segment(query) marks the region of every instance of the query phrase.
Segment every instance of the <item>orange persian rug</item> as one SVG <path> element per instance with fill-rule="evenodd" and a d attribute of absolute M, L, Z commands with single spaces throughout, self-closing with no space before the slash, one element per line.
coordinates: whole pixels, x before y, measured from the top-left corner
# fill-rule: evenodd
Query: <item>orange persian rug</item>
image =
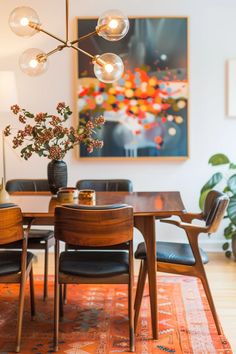
<path fill-rule="evenodd" d="M 185 354 L 232 353 L 229 342 L 224 336 L 218 336 L 211 313 L 209 309 L 205 295 L 201 285 L 195 278 L 180 276 L 166 276 L 160 275 L 158 279 L 158 306 L 159 340 L 151 340 L 151 329 L 148 288 L 143 299 L 136 339 L 136 353 L 144 354 L 169 353 Z M 76 354 L 94 354 L 127 353 L 129 347 L 127 309 L 127 287 L 123 285 L 70 285 L 68 289 L 68 303 L 64 307 L 64 319 L 60 324 L 59 347 L 59 353 Z M 35 276 L 36 302 L 36 319 L 31 322 L 29 300 L 29 287 L 26 292 L 21 351 L 26 354 L 30 353 L 39 354 L 54 352 L 52 343 L 53 333 L 53 278 L 50 279 L 48 301 L 43 302 L 42 297 L 43 289 L 42 276 Z M 7 354 L 14 351 L 17 312 L 16 301 L 18 293 L 18 285 L 0 285 L 0 354 Z"/>

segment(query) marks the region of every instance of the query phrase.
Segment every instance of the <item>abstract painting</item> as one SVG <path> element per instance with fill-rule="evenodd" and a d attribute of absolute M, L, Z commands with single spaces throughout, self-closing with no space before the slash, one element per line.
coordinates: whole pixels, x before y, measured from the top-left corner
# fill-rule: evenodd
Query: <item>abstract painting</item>
<path fill-rule="evenodd" d="M 78 54 L 78 79 L 77 92 L 79 119 L 86 119 L 90 117 L 96 117 L 102 114 L 106 121 L 98 137 L 104 141 L 104 148 L 95 150 L 89 154 L 84 147 L 80 147 L 80 158 L 147 158 L 154 157 L 159 158 L 163 157 L 180 158 L 188 157 L 188 28 L 188 21 L 186 17 L 175 18 L 171 17 L 161 17 L 159 18 L 131 18 L 129 32 L 122 40 L 115 42 L 109 42 L 98 36 L 92 37 L 81 43 L 81 48 L 95 55 L 107 52 L 112 52 L 120 56 L 123 60 L 125 69 L 122 78 L 113 84 L 106 84 L 98 81 L 94 76 L 92 63 L 82 54 Z M 78 19 L 78 33 L 79 37 L 93 30 L 96 25 L 96 20 L 89 18 Z"/>

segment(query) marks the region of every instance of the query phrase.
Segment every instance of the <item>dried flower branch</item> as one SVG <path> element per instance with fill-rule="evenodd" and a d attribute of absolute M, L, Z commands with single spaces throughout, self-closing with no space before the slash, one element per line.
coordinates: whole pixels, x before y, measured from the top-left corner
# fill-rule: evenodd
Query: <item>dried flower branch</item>
<path fill-rule="evenodd" d="M 35 153 L 40 156 L 44 156 L 51 160 L 62 160 L 68 151 L 77 145 L 84 144 L 87 146 L 87 150 L 90 154 L 94 148 L 102 148 L 103 144 L 103 141 L 94 138 L 97 129 L 101 128 L 105 121 L 103 115 L 88 121 L 81 120 L 78 128 L 64 126 L 66 122 L 72 113 L 69 106 L 62 102 L 57 105 L 58 116 L 45 113 L 41 113 L 33 114 L 25 109 L 21 109 L 18 105 L 14 105 L 10 108 L 14 114 L 18 116 L 19 122 L 23 124 L 24 128 L 19 130 L 13 138 L 12 141 L 14 149 L 21 147 L 21 157 L 27 160 Z M 4 129 L 4 135 L 8 136 L 12 134 L 10 124 Z"/>

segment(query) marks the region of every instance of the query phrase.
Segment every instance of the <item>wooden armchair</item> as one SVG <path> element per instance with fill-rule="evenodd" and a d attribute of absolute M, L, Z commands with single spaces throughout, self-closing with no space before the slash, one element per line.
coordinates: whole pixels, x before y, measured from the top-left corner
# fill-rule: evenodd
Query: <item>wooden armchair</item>
<path fill-rule="evenodd" d="M 27 277 L 30 277 L 31 312 L 32 318 L 35 314 L 34 294 L 33 279 L 33 271 L 32 266 L 33 254 L 27 251 L 27 237 L 29 233 L 29 226 L 24 233 L 22 222 L 22 216 L 20 208 L 16 206 L 8 204 L 0 204 L 0 246 L 4 247 L 5 244 L 9 244 L 13 242 L 21 242 L 21 250 L 19 251 L 4 250 L 0 251 L 0 283 L 20 283 L 20 288 L 17 321 L 16 348 L 16 352 L 20 351 L 21 334 L 22 330 L 22 325 L 24 302 L 24 297 L 26 281 Z"/>
<path fill-rule="evenodd" d="M 55 237 L 56 241 L 55 250 L 55 276 L 54 337 L 55 350 L 58 351 L 59 317 L 59 307 L 61 310 L 61 316 L 63 316 L 62 285 L 65 284 L 128 284 L 130 350 L 134 352 L 134 327 L 133 323 L 134 319 L 133 302 L 133 211 L 132 207 L 125 205 L 95 206 L 76 206 L 71 206 L 55 208 Z M 66 251 L 60 254 L 59 241 L 63 241 L 75 246 L 84 247 L 86 250 Z M 97 248 L 111 247 L 119 244 L 123 250 L 115 251 L 96 251 Z"/>
<path fill-rule="evenodd" d="M 198 241 L 198 237 L 200 233 L 206 233 L 210 234 L 216 232 L 223 217 L 228 204 L 228 198 L 225 194 L 215 191 L 210 191 L 206 198 L 203 212 L 195 214 L 191 213 L 187 213 L 182 216 L 182 221 L 164 219 L 159 221 L 174 225 L 184 230 L 187 236 L 189 243 L 161 242 L 156 242 L 156 247 L 157 251 L 156 256 L 156 267 L 157 271 L 177 274 L 181 274 L 198 277 L 202 282 L 214 320 L 217 328 L 218 334 L 221 334 L 221 330 L 213 300 L 205 271 L 204 266 L 208 261 L 208 256 L 203 250 L 199 248 Z M 145 245 L 144 243 L 140 243 L 135 253 L 135 258 L 141 260 L 136 296 L 135 303 L 135 329 L 137 324 L 147 273 L 147 259 Z M 198 225 L 192 224 L 192 220 L 197 219 L 204 221 L 204 225 Z"/>
<path fill-rule="evenodd" d="M 33 229 L 29 231 L 28 249 L 35 250 L 33 249 L 40 250 L 44 250 L 45 257 L 44 260 L 44 282 L 43 299 L 46 300 L 48 295 L 48 268 L 49 248 L 54 245 L 55 241 L 53 236 L 54 236 L 53 230 L 39 229 Z M 47 179 L 15 179 L 7 181 L 6 185 L 6 189 L 9 193 L 20 192 L 42 192 L 49 191 L 49 188 Z M 9 245 L 5 245 L 6 248 L 11 249 L 19 249 L 19 242 Z"/>

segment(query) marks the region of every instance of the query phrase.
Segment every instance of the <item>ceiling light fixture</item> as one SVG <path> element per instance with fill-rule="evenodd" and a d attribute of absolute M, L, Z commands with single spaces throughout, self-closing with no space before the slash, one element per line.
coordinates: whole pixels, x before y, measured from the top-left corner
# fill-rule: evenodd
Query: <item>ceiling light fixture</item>
<path fill-rule="evenodd" d="M 96 77 L 101 81 L 108 83 L 118 80 L 122 75 L 124 68 L 122 60 L 119 56 L 113 53 L 105 53 L 101 55 L 93 55 L 75 45 L 76 44 L 85 39 L 94 35 L 98 35 L 109 41 L 116 41 L 122 39 L 128 31 L 129 27 L 129 20 L 120 10 L 112 10 L 104 12 L 99 18 L 95 30 L 75 40 L 71 41 L 69 39 L 69 0 L 65 0 L 66 10 L 66 39 L 64 40 L 49 32 L 42 28 L 39 18 L 35 10 L 29 7 L 18 7 L 11 12 L 9 19 L 9 23 L 10 27 L 15 34 L 24 37 L 30 37 L 39 32 L 42 32 L 60 42 L 61 44 L 54 49 L 47 53 L 46 53 L 39 49 L 35 48 L 28 49 L 21 54 L 19 61 L 20 67 L 23 72 L 31 76 L 36 76 L 41 74 L 47 70 L 48 58 L 49 56 L 66 48 L 71 48 L 84 54 L 91 58 L 94 65 L 94 72 Z"/>

